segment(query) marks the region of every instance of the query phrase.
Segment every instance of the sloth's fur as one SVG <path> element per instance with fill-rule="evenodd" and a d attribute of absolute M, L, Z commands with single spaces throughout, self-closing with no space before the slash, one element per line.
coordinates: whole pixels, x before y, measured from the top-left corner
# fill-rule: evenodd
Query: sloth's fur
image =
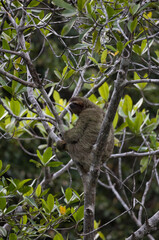
<path fill-rule="evenodd" d="M 101 126 L 104 116 L 104 111 L 96 105 L 87 99 L 83 97 L 75 97 L 70 100 L 70 110 L 74 113 L 76 113 L 79 117 L 74 127 L 65 132 L 64 135 L 63 139 L 65 143 L 65 148 L 68 152 L 72 158 L 75 163 L 79 165 L 85 172 L 89 172 L 90 166 L 92 162 L 92 154 L 91 154 L 93 146 L 95 143 L 100 130 Z M 102 155 L 102 162 L 106 161 L 109 158 L 113 151 L 114 143 L 114 137 L 113 128 L 111 128 L 110 131 L 107 143 L 105 150 Z"/>

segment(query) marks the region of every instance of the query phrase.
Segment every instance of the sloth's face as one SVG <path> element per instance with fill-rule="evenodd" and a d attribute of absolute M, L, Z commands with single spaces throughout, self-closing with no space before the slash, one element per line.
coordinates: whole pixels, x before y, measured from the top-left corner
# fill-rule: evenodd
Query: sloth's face
<path fill-rule="evenodd" d="M 69 108 L 71 112 L 77 115 L 79 115 L 83 109 L 83 106 L 75 102 L 71 102 L 69 105 Z"/>

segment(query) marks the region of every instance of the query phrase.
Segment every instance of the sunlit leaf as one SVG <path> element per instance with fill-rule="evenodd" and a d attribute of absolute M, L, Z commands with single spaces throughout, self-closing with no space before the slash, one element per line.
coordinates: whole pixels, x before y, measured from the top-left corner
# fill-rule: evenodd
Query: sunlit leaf
<path fill-rule="evenodd" d="M 115 117 L 113 121 L 113 127 L 115 128 L 118 122 L 118 113 L 116 111 Z"/>
<path fill-rule="evenodd" d="M 17 101 L 12 98 L 10 102 L 10 106 L 13 113 L 17 116 L 20 114 L 20 105 L 19 101 Z"/>
<path fill-rule="evenodd" d="M 17 235 L 14 233 L 10 233 L 9 236 L 9 240 L 17 240 Z"/>
<path fill-rule="evenodd" d="M 41 185 L 39 183 L 38 185 L 35 192 L 36 196 L 39 197 L 41 193 Z"/>
<path fill-rule="evenodd" d="M 99 87 L 98 91 L 100 95 L 103 99 L 107 101 L 109 97 L 109 87 L 107 83 L 106 82 L 100 87 Z"/>
<path fill-rule="evenodd" d="M 43 158 L 43 162 L 44 164 L 48 163 L 52 156 L 52 149 L 53 148 L 49 147 L 44 151 Z"/>
<path fill-rule="evenodd" d="M 55 101 L 55 102 L 59 103 L 60 97 L 60 95 L 55 89 L 53 93 L 53 97 Z"/>
<path fill-rule="evenodd" d="M 52 209 L 53 211 L 54 203 L 54 196 L 51 194 L 49 194 L 47 198 L 47 206 L 50 213 L 51 213 Z"/>
<path fill-rule="evenodd" d="M 102 53 L 101 58 L 101 62 L 102 64 L 106 63 L 106 61 L 108 50 L 106 48 Z"/>
<path fill-rule="evenodd" d="M 36 1 L 38 0 L 33 0 L 29 3 L 28 7 L 30 7 L 30 8 L 38 6 L 40 3 L 41 2 L 43 1 L 41 0 Z"/>
<path fill-rule="evenodd" d="M 58 233 L 54 236 L 53 240 L 64 240 L 64 239 L 60 233 Z"/>

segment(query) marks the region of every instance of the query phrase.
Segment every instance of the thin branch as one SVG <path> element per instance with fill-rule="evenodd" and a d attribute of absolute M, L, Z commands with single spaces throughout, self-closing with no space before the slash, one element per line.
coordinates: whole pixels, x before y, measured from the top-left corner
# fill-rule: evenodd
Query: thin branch
<path fill-rule="evenodd" d="M 24 85 L 25 86 L 35 88 L 37 88 L 37 85 L 31 82 L 28 82 L 21 79 L 5 71 L 1 69 L 0 70 L 0 74 L 4 75 L 4 76 L 16 81 Z"/>
<path fill-rule="evenodd" d="M 130 156 L 135 157 L 142 157 L 146 156 L 155 155 L 159 154 L 159 150 L 155 150 L 157 151 L 148 151 L 150 152 L 138 153 L 133 151 L 117 154 L 112 154 L 111 157 L 112 158 L 126 157 Z"/>
<path fill-rule="evenodd" d="M 124 82 L 123 87 L 124 87 L 128 86 L 132 84 L 145 83 L 152 83 L 159 84 L 159 79 L 141 79 L 139 80 L 131 80 Z"/>

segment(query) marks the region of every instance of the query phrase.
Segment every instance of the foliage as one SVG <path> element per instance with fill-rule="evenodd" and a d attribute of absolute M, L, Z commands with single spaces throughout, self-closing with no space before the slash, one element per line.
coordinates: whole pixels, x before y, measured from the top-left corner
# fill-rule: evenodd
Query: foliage
<path fill-rule="evenodd" d="M 101 175 L 98 181 L 102 188 L 101 194 L 97 198 L 97 202 L 103 199 L 103 187 L 108 194 L 104 198 L 107 203 L 104 208 L 99 224 L 95 221 L 95 230 L 103 224 L 103 228 L 96 232 L 96 239 L 123 239 L 127 237 L 140 226 L 158 210 L 158 198 L 150 199 L 158 194 L 159 176 L 157 171 L 159 147 L 158 134 L 159 117 L 158 110 L 158 73 L 159 57 L 158 44 L 159 6 L 158 1 L 130 1 L 124 0 L 99 1 L 95 0 L 89 1 L 43 0 L 12 1 L 0 0 L 0 7 L 1 14 L 0 25 L 1 34 L 0 39 L 0 120 L 1 140 L 15 139 L 30 158 L 30 163 L 35 165 L 39 172 L 38 176 L 33 175 L 31 178 L 17 179 L 10 173 L 8 178 L 9 169 L 13 164 L 11 159 L 9 163 L 5 163 L 5 156 L 0 163 L 0 232 L 1 238 L 14 239 L 43 239 L 50 238 L 56 240 L 82 238 L 82 226 L 84 215 L 82 189 L 77 193 L 76 184 L 72 183 L 71 176 L 75 176 L 72 161 L 66 162 L 70 158 L 64 153 L 59 153 L 56 149 L 56 142 L 62 135 L 65 129 L 72 127 L 77 118 L 71 115 L 67 107 L 68 101 L 71 96 L 79 95 L 87 97 L 102 108 L 106 108 L 106 101 L 110 101 L 108 115 L 106 124 L 113 124 L 115 131 L 115 149 L 110 161 L 102 167 Z M 68 170 L 71 182 L 60 186 L 60 178 Z M 130 217 L 132 222 L 129 227 L 125 228 Z M 114 233 L 112 222 L 119 229 Z M 37 138 L 39 140 L 37 150 L 34 146 Z M 55 180 L 59 183 L 55 186 L 56 192 L 52 184 Z M 48 135 L 53 143 L 49 146 Z M 97 203 L 97 213 L 101 209 Z M 158 237 L 158 233 L 154 233 L 154 237 Z M 122 222 L 122 213 L 125 218 Z M 149 240 L 154 238 L 148 235 Z M 33 148 L 34 154 L 29 150 Z M 78 177 L 75 178 L 78 185 Z M 149 210 L 145 209 L 150 206 Z"/>

